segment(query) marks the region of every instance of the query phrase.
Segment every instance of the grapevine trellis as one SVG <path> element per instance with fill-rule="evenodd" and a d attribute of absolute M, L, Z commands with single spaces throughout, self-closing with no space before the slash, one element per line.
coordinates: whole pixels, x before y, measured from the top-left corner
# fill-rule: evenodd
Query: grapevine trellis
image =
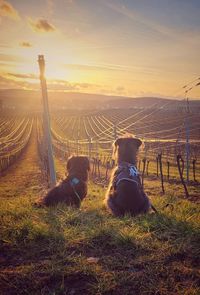
<path fill-rule="evenodd" d="M 145 177 L 155 177 L 160 178 L 162 191 L 165 191 L 165 181 L 185 181 L 185 137 L 185 130 L 184 126 L 185 112 L 175 108 L 171 110 L 160 107 L 156 108 L 154 104 L 152 107 L 140 109 L 126 109 L 122 110 L 118 109 L 86 113 L 71 114 L 62 112 L 52 113 L 51 118 L 51 130 L 54 154 L 65 162 L 70 155 L 86 155 L 90 158 L 91 164 L 91 174 L 93 179 L 99 183 L 106 184 L 109 178 L 110 172 L 114 165 L 112 158 L 112 145 L 115 138 L 128 132 L 134 134 L 139 137 L 144 141 L 144 148 L 139 152 L 138 167 L 141 173 L 143 184 Z M 44 133 L 43 129 L 42 116 L 38 115 L 36 119 L 29 116 L 5 116 L 0 119 L 0 171 L 6 170 L 19 156 L 28 144 L 34 124 L 36 125 L 37 135 L 38 151 L 40 158 L 41 170 L 44 178 L 48 183 L 49 179 L 49 170 L 47 158 L 47 153 L 44 141 Z M 199 115 L 198 111 L 189 113 L 190 127 L 190 184 L 198 183 L 200 179 L 200 172 L 199 159 L 200 153 L 199 142 L 200 128 Z M 178 169 L 178 165 L 177 156 L 181 161 L 181 170 Z"/>
<path fill-rule="evenodd" d="M 162 191 L 165 192 L 164 181 L 177 181 L 178 177 L 182 183 L 185 176 L 185 169 L 182 169 L 182 174 L 179 173 L 177 160 L 177 156 L 181 156 L 184 162 L 185 154 L 185 136 L 184 123 L 185 114 L 178 109 L 170 112 L 166 109 L 152 107 L 152 108 L 140 110 L 135 109 L 129 110 L 119 110 L 100 112 L 93 114 L 80 114 L 74 115 L 54 114 L 52 122 L 52 134 L 54 151 L 57 156 L 66 161 L 70 155 L 86 155 L 90 158 L 92 166 L 92 174 L 96 180 L 104 182 L 108 179 L 110 171 L 113 166 L 112 153 L 112 144 L 115 138 L 128 132 L 135 134 L 143 139 L 145 146 L 139 155 L 138 166 L 141 172 L 143 182 L 145 176 L 152 176 L 160 177 Z M 200 152 L 199 145 L 199 139 L 200 125 L 198 119 L 198 113 L 194 113 L 190 115 L 191 126 L 190 163 L 191 172 L 190 183 L 196 183 L 199 179 L 200 172 L 198 160 Z"/>
<path fill-rule="evenodd" d="M 25 117 L 21 117 L 13 116 L 15 117 L 8 116 L 4 117 L 3 117 L 0 123 L 0 173 L 1 173 L 7 169 L 10 165 L 16 161 L 22 153 L 26 147 L 29 141 L 31 134 L 33 126 L 33 118 Z"/>

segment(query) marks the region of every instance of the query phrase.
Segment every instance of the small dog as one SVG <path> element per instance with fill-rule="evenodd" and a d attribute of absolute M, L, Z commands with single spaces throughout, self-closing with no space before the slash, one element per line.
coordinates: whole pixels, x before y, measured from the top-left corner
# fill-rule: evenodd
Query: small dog
<path fill-rule="evenodd" d="M 127 213 L 134 216 L 141 213 L 145 213 L 151 208 L 151 204 L 148 198 L 144 192 L 141 183 L 140 179 L 139 174 L 136 167 L 137 157 L 138 150 L 142 143 L 140 139 L 136 138 L 131 135 L 127 136 L 121 137 L 114 142 L 113 149 L 113 156 L 117 163 L 117 167 L 113 171 L 108 189 L 106 195 L 105 202 L 107 206 L 115 216 L 123 216 Z"/>
<path fill-rule="evenodd" d="M 57 205 L 59 203 L 64 203 L 70 206 L 74 207 L 79 208 L 82 200 L 86 197 L 87 193 L 87 187 L 88 175 L 90 168 L 90 166 L 88 158 L 84 156 L 71 156 L 67 162 L 67 177 L 60 183 L 49 191 L 45 197 L 40 201 L 40 205 L 53 206 Z"/>

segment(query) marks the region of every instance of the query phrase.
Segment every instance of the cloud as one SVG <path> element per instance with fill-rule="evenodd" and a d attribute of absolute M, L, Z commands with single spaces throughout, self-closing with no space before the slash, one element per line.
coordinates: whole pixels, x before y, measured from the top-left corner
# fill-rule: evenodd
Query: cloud
<path fill-rule="evenodd" d="M 23 41 L 18 44 L 22 47 L 27 47 L 28 48 L 33 46 L 30 42 L 24 41 Z"/>
<path fill-rule="evenodd" d="M 89 64 L 65 64 L 64 67 L 68 68 L 66 69 L 81 71 L 111 71 L 116 73 L 117 72 L 123 72 L 125 73 L 130 72 L 134 72 L 136 71 L 142 73 L 149 74 L 153 74 L 158 73 L 158 69 L 155 67 L 150 67 L 142 65 L 143 66 L 131 66 L 120 64 L 115 64 L 105 63 L 103 64 L 93 64 L 95 65 Z"/>
<path fill-rule="evenodd" d="M 109 86 L 91 83 L 77 82 L 70 82 L 66 80 L 60 79 L 47 79 L 47 88 L 49 92 L 53 91 L 64 92 L 76 92 L 91 93 L 95 93 L 113 95 L 126 95 L 126 89 L 122 86 L 114 88 L 110 88 Z M 32 74 L 22 74 L 11 72 L 9 73 L 5 73 L 0 76 L 0 89 L 8 89 L 12 88 L 21 89 L 25 89 L 40 90 L 40 85 L 39 76 Z"/>
<path fill-rule="evenodd" d="M 107 70 L 111 71 L 115 71 L 115 68 L 111 66 L 101 65 L 103 66 L 99 65 L 92 65 L 76 64 L 66 64 L 65 66 L 69 69 L 74 70 L 91 71 L 107 71 Z"/>
<path fill-rule="evenodd" d="M 25 58 L 21 56 L 8 54 L 0 53 L 0 61 L 3 62 L 1 61 L 6 62 L 10 62 L 8 63 L 13 62 L 27 62 L 26 58 Z"/>
<path fill-rule="evenodd" d="M 15 73 L 9 72 L 11 73 L 4 73 L 0 75 L 0 89 L 7 89 L 11 88 L 24 89 L 40 89 L 40 87 L 39 74 L 38 76 L 34 74 L 21 74 Z M 56 79 L 58 80 L 48 79 L 47 80 L 47 87 L 49 91 L 84 91 L 90 91 L 98 89 L 100 86 L 95 84 L 87 83 L 82 83 L 70 82 L 66 80 Z M 32 81 L 30 83 L 30 80 L 34 80 Z"/>
<path fill-rule="evenodd" d="M 117 86 L 119 87 L 116 87 L 116 92 L 119 96 L 119 93 L 121 95 L 122 94 L 126 94 L 126 90 L 125 87 L 121 86 Z"/>
<path fill-rule="evenodd" d="M 70 82 L 66 80 L 58 79 L 54 80 L 50 79 L 47 79 L 47 85 L 49 90 L 55 90 L 72 91 L 84 91 L 86 89 L 90 89 L 98 86 L 99 85 L 88 83 L 80 83 Z"/>
<path fill-rule="evenodd" d="M 22 74 L 12 73 L 8 73 L 6 74 L 12 77 L 23 79 L 39 79 L 39 77 L 37 75 L 33 74 Z"/>
<path fill-rule="evenodd" d="M 45 33 L 53 32 L 57 29 L 55 27 L 46 20 L 44 19 L 39 19 L 35 21 L 33 21 L 30 17 L 28 20 L 29 24 L 33 30 L 34 32 L 38 32 Z"/>
<path fill-rule="evenodd" d="M 14 80 L 8 76 L 0 75 L 0 89 L 13 89 L 11 88 L 20 89 L 39 89 L 39 83 L 35 83 L 35 84 L 24 81 Z"/>
<path fill-rule="evenodd" d="M 0 0 L 0 16 L 5 17 L 11 18 L 11 19 L 15 20 L 19 20 L 20 18 L 20 17 L 17 10 L 8 2 L 3 0 Z"/>

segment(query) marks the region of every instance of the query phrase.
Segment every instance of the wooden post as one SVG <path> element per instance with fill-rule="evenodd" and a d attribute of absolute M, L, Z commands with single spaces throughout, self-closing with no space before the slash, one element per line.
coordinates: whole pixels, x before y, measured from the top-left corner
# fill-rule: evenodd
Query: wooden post
<path fill-rule="evenodd" d="M 187 97 L 187 116 L 185 120 L 186 139 L 186 147 L 185 145 L 186 153 L 186 178 L 188 184 L 189 182 L 189 176 L 190 160 L 190 136 L 189 119 L 188 117 L 189 113 L 189 101 Z"/>
<path fill-rule="evenodd" d="M 100 180 L 101 176 L 100 169 L 101 162 L 100 158 L 97 163 L 98 167 L 98 177 Z"/>
<path fill-rule="evenodd" d="M 150 160 L 147 160 L 147 164 L 146 169 L 147 177 L 149 174 L 149 170 L 148 172 Z"/>
<path fill-rule="evenodd" d="M 46 147 L 47 145 L 48 162 L 50 178 L 50 186 L 53 187 L 56 183 L 56 176 L 54 162 L 53 155 L 53 151 L 51 135 L 50 120 L 49 111 L 48 98 L 46 81 L 44 73 L 45 73 L 45 65 L 44 56 L 39 54 L 38 59 L 39 66 L 40 72 L 40 78 L 41 86 L 43 101 L 43 119 L 44 125 L 45 143 Z"/>
<path fill-rule="evenodd" d="M 95 170 L 95 158 L 93 158 L 93 163 L 92 172 L 92 176 L 94 176 Z"/>
<path fill-rule="evenodd" d="M 189 170 L 190 166 L 189 168 L 190 164 L 190 149 L 189 134 L 189 125 L 188 118 L 185 123 L 186 124 L 185 129 L 186 127 L 186 174 L 187 184 L 189 181 Z"/>
<path fill-rule="evenodd" d="M 96 152 L 95 150 L 96 154 L 97 155 L 95 155 L 97 159 L 99 156 L 99 143 L 97 138 L 96 145 Z"/>
<path fill-rule="evenodd" d="M 186 184 L 185 184 L 182 171 L 181 166 L 181 161 L 183 166 L 184 164 L 184 162 L 181 155 L 178 154 L 177 157 L 177 164 L 180 177 L 182 185 L 183 185 L 185 191 L 186 197 L 187 198 L 189 198 L 189 195 Z"/>
<path fill-rule="evenodd" d="M 160 169 L 161 183 L 162 190 L 163 194 L 165 194 L 164 183 L 163 175 L 162 164 L 162 154 L 161 152 L 158 156 L 159 165 Z"/>
<path fill-rule="evenodd" d="M 107 181 L 108 177 L 108 170 L 110 165 L 109 161 L 107 161 L 106 166 L 106 173 L 105 178 Z"/>
<path fill-rule="evenodd" d="M 196 183 L 196 159 L 193 159 L 192 164 L 193 162 L 193 178 Z"/>
<path fill-rule="evenodd" d="M 95 157 L 94 162 L 94 174 L 96 177 L 97 173 L 97 159 Z"/>
<path fill-rule="evenodd" d="M 167 161 L 167 178 L 169 182 L 170 174 L 170 163 L 171 162 Z"/>
<path fill-rule="evenodd" d="M 158 174 L 159 168 L 159 159 L 157 155 L 156 159 L 156 163 L 157 173 L 157 178 L 158 176 L 159 172 Z"/>

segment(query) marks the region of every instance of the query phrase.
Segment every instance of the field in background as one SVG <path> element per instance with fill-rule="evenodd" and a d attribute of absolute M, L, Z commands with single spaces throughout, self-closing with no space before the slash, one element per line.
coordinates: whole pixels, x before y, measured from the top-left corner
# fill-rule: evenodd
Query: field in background
<path fill-rule="evenodd" d="M 199 113 L 194 110 L 188 113 L 183 109 L 176 108 L 152 107 L 145 108 L 118 109 L 99 111 L 90 111 L 68 112 L 64 111 L 53 112 L 51 116 L 52 140 L 55 154 L 64 160 L 71 154 L 83 154 L 88 156 L 93 161 L 100 161 L 100 166 L 111 168 L 113 164 L 112 161 L 112 143 L 117 137 L 127 133 L 132 133 L 143 140 L 144 146 L 141 150 L 139 156 L 138 167 L 148 176 L 159 176 L 159 167 L 158 159 L 160 154 L 162 157 L 162 164 L 164 177 L 168 180 L 172 179 L 176 180 L 180 178 L 177 165 L 177 155 L 181 155 L 184 162 L 183 175 L 186 179 L 186 137 L 188 132 L 189 142 L 189 179 L 194 183 L 200 181 L 200 126 Z M 0 171 L 4 170 L 16 160 L 25 147 L 29 139 L 33 123 L 36 125 L 38 146 L 41 161 L 44 171 L 48 169 L 46 155 L 42 123 L 42 117 L 38 113 L 32 116 L 24 115 L 16 115 L 2 114 L 0 124 Z"/>
<path fill-rule="evenodd" d="M 91 157 L 91 172 L 88 197 L 84 201 L 80 210 L 70 209 L 64 206 L 48 209 L 36 208 L 34 203 L 47 187 L 48 183 L 47 171 L 48 167 L 43 139 L 42 121 L 40 116 L 9 115 L 3 114 L 0 120 L 1 171 L 0 182 L 0 254 L 0 282 L 2 294 L 143 294 L 199 294 L 199 233 L 200 215 L 198 204 L 200 192 L 199 185 L 200 178 L 199 163 L 199 132 L 200 128 L 199 115 L 195 113 L 190 115 L 192 145 L 191 146 L 190 181 L 188 188 L 191 198 L 186 201 L 184 189 L 180 181 L 175 159 L 176 153 L 181 153 L 185 160 L 185 134 L 184 127 L 185 113 L 172 113 L 161 110 L 136 110 L 118 110 L 79 114 L 70 115 L 62 112 L 52 114 L 52 130 L 56 169 L 58 179 L 64 178 L 66 158 L 70 153 L 86 154 Z M 150 214 L 133 218 L 128 216 L 118 219 L 111 216 L 103 205 L 103 201 L 111 167 L 111 145 L 115 137 L 127 131 L 147 139 L 145 147 L 140 156 L 142 172 L 144 156 L 149 160 L 148 176 L 146 169 L 144 175 L 144 184 L 145 190 L 160 214 Z M 156 156 L 161 150 L 163 155 L 165 195 L 161 191 L 160 176 L 157 172 Z M 196 159 L 196 182 L 193 178 L 192 159 Z M 170 180 L 167 179 L 166 161 L 170 161 Z M 108 174 L 106 179 L 106 169 Z"/>

